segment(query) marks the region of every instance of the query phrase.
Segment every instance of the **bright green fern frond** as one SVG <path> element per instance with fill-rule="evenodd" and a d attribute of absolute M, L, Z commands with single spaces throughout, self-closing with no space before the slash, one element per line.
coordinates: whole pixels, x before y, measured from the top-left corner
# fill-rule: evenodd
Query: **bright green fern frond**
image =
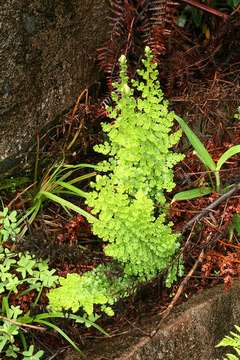
<path fill-rule="evenodd" d="M 99 265 L 97 268 L 82 275 L 76 274 L 68 274 L 66 278 L 61 278 L 60 281 L 61 287 L 53 290 L 48 294 L 49 302 L 49 307 L 54 311 L 60 311 L 65 310 L 74 312 L 81 311 L 86 315 L 88 319 L 93 320 L 99 317 L 97 313 L 100 310 L 110 316 L 114 314 L 112 307 L 117 300 L 121 297 L 127 296 L 129 293 L 129 289 L 135 287 L 135 282 L 129 278 L 119 276 L 114 266 L 108 265 Z"/>
<path fill-rule="evenodd" d="M 164 205 L 165 201 L 164 191 L 172 191 L 175 185 L 173 178 L 173 166 L 183 159 L 183 155 L 172 151 L 172 147 L 178 142 L 181 135 L 181 131 L 173 132 L 174 114 L 168 110 L 168 103 L 164 98 L 158 79 L 158 72 L 156 66 L 152 61 L 153 57 L 148 47 L 142 70 L 138 71 L 139 80 L 132 81 L 131 88 L 127 73 L 127 66 L 126 59 L 123 55 L 120 60 L 120 82 L 115 84 L 115 91 L 112 96 L 116 103 L 114 107 L 108 109 L 110 117 L 114 119 L 112 123 L 103 125 L 103 129 L 107 135 L 107 139 L 104 144 L 96 146 L 95 150 L 103 154 L 109 154 L 109 159 L 98 164 L 98 170 L 107 175 L 97 175 L 96 180 L 92 185 L 93 191 L 88 194 L 87 203 L 92 209 L 93 214 L 98 216 L 99 221 L 93 219 L 93 233 L 108 243 L 104 250 L 106 255 L 110 256 L 120 262 L 124 267 L 126 274 L 149 279 L 168 266 L 170 259 L 178 248 L 177 235 L 172 232 L 171 225 L 166 223 L 165 210 L 160 208 L 160 216 L 155 216 L 155 205 Z"/>

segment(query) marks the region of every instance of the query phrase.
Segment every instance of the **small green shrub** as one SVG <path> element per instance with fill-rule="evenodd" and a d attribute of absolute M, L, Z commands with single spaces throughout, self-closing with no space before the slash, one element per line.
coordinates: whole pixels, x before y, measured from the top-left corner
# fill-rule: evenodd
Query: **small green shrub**
<path fill-rule="evenodd" d="M 19 285 L 27 285 L 31 286 L 32 291 L 34 289 L 38 291 L 43 287 L 50 288 L 58 283 L 58 276 L 55 275 L 55 270 L 49 270 L 47 262 L 42 260 L 38 260 L 33 256 L 28 253 L 22 254 L 13 252 L 6 248 L 0 245 L 0 295 L 8 291 L 11 292 L 18 293 L 18 289 Z"/>
<path fill-rule="evenodd" d="M 38 260 L 33 256 L 28 253 L 16 253 L 0 245 L 0 283 L 1 305 L 0 330 L 0 353 L 4 354 L 8 357 L 16 358 L 21 352 L 20 348 L 15 345 L 15 338 L 19 336 L 22 331 L 21 324 L 21 320 L 23 316 L 23 311 L 17 306 L 9 306 L 8 296 L 13 293 L 17 296 L 25 295 L 34 289 L 36 292 L 36 298 L 35 302 L 37 302 L 41 293 L 43 288 L 53 288 L 58 282 L 58 277 L 55 273 L 55 270 L 50 270 L 46 261 Z M 33 358 L 40 358 L 41 352 L 37 352 Z"/>
<path fill-rule="evenodd" d="M 15 241 L 15 235 L 19 233 L 16 226 L 17 216 L 15 211 L 9 213 L 9 209 L 5 209 L 2 213 L 2 222 L 4 231 L 2 241 L 0 244 L 0 341 L 0 353 L 5 355 L 8 358 L 18 358 L 22 355 L 23 360 L 32 359 L 39 360 L 43 355 L 43 351 L 34 352 L 34 347 L 32 344 L 27 350 L 26 331 L 30 324 L 44 325 L 55 330 L 79 352 L 81 351 L 74 342 L 57 326 L 48 319 L 55 318 L 64 318 L 83 323 L 88 326 L 95 326 L 100 331 L 106 334 L 100 327 L 94 324 L 88 319 L 69 313 L 66 315 L 61 312 L 49 313 L 43 313 L 31 315 L 30 310 L 24 311 L 18 306 L 10 305 L 10 295 L 15 299 L 21 298 L 21 296 L 26 296 L 30 292 L 35 291 L 35 297 L 32 306 L 37 304 L 44 288 L 47 289 L 54 288 L 59 282 L 59 278 L 55 273 L 56 269 L 50 269 L 46 260 L 37 259 L 28 252 L 22 253 L 14 251 L 14 249 L 9 249 L 5 246 L 4 242 L 8 240 Z"/>
<path fill-rule="evenodd" d="M 19 355 L 22 354 L 22 360 L 37 360 L 43 357 L 44 351 L 37 351 L 34 355 L 34 347 L 32 344 L 27 351 L 21 351 L 20 347 L 15 345 L 16 337 L 20 335 L 23 330 L 21 328 L 21 324 L 19 321 L 21 316 L 23 312 L 19 306 L 13 306 L 9 307 L 8 303 L 7 298 L 3 298 L 2 311 L 4 311 L 6 316 L 5 318 L 1 316 L 0 335 L 0 353 L 5 355 L 8 358 L 19 358 Z"/>

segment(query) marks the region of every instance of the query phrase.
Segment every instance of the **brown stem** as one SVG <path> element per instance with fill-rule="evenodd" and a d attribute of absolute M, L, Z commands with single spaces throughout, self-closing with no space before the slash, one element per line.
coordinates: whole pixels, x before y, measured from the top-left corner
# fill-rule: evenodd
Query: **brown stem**
<path fill-rule="evenodd" d="M 47 329 L 45 328 L 40 326 L 36 326 L 28 324 L 22 323 L 12 319 L 6 318 L 8 317 L 0 316 L 0 320 L 6 321 L 18 326 L 22 328 L 28 328 L 36 330 L 44 331 Z"/>
<path fill-rule="evenodd" d="M 188 273 L 179 286 L 177 291 L 173 299 L 169 305 L 166 310 L 165 310 L 161 313 L 162 317 L 161 320 L 162 321 L 169 315 L 172 309 L 180 297 L 182 293 L 188 282 L 197 268 L 200 263 L 202 263 L 204 256 L 204 250 L 201 251 L 201 252 L 190 271 Z"/>
<path fill-rule="evenodd" d="M 240 190 L 240 183 L 238 184 L 234 184 L 229 191 L 225 193 L 218 198 L 212 203 L 205 208 L 201 210 L 201 212 L 195 216 L 187 223 L 183 226 L 182 231 L 181 229 L 182 234 L 195 223 L 201 220 L 205 215 L 223 202 L 229 198 L 236 192 Z"/>
<path fill-rule="evenodd" d="M 168 306 L 166 310 L 165 310 L 161 313 L 162 317 L 158 324 L 156 329 L 152 332 L 150 336 L 151 338 L 155 336 L 157 334 L 161 327 L 163 322 L 170 313 L 173 308 L 181 295 L 187 284 L 190 279 L 198 266 L 198 265 L 202 263 L 204 256 L 204 250 L 201 250 L 201 252 L 198 258 L 191 269 L 183 280 L 179 286 L 177 291 L 173 299 L 169 305 Z"/>
<path fill-rule="evenodd" d="M 209 13 L 222 18 L 226 21 L 227 21 L 229 17 L 230 16 L 220 11 L 202 3 L 197 2 L 199 1 L 193 0 L 181 0 L 184 2 L 190 5 L 191 6 L 198 8 L 201 10 L 205 11 Z"/>

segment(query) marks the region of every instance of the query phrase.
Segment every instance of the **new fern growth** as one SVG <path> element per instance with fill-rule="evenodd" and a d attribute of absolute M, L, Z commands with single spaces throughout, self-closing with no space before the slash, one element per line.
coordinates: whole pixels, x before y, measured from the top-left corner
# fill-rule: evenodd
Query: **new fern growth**
<path fill-rule="evenodd" d="M 130 196 L 135 195 L 138 191 L 142 191 L 145 195 L 156 201 L 164 203 L 165 199 L 163 193 L 165 190 L 170 191 L 174 188 L 173 175 L 173 166 L 184 157 L 180 154 L 175 153 L 170 149 L 179 141 L 181 134 L 180 130 L 172 134 L 172 129 L 174 118 L 174 113 L 168 110 L 168 102 L 165 100 L 158 79 L 158 74 L 157 65 L 152 62 L 153 56 L 148 48 L 146 48 L 146 57 L 143 61 L 144 68 L 138 71 L 139 79 L 132 81 L 132 87 L 129 86 L 129 79 L 127 75 L 127 65 L 125 56 L 121 56 L 120 61 L 121 70 L 120 73 L 120 83 L 114 83 L 115 92 L 112 93 L 112 97 L 116 104 L 113 108 L 109 107 L 108 110 L 110 118 L 114 119 L 114 123 L 107 124 L 103 124 L 103 129 L 108 138 L 103 145 L 95 146 L 95 150 L 105 155 L 109 155 L 109 160 L 98 164 L 98 169 L 105 172 L 111 172 L 110 178 L 112 183 L 118 187 L 118 189 Z M 96 182 L 97 186 L 100 179 L 103 179 L 98 177 Z"/>
<path fill-rule="evenodd" d="M 150 49 L 146 48 L 145 53 L 147 58 L 143 60 L 143 69 L 138 71 L 138 80 L 130 81 L 127 74 L 127 65 L 125 56 L 120 57 L 120 82 L 114 84 L 115 90 L 112 95 L 115 104 L 112 108 L 108 108 L 109 117 L 113 119 L 112 123 L 103 125 L 103 129 L 106 135 L 106 141 L 101 145 L 95 147 L 96 151 L 107 156 L 107 160 L 100 162 L 97 166 L 98 174 L 90 192 L 86 196 L 86 202 L 92 209 L 92 216 L 89 220 L 92 224 L 93 232 L 106 243 L 104 250 L 105 254 L 113 258 L 113 264 L 121 268 L 118 285 L 116 290 L 117 279 L 110 281 L 107 275 L 110 271 L 105 272 L 104 266 L 82 276 L 72 275 L 62 281 L 62 287 L 51 291 L 49 295 L 51 309 L 71 309 L 75 311 L 81 308 L 89 317 L 94 311 L 94 304 L 98 304 L 103 311 L 111 313 L 109 308 L 119 297 L 126 296 L 127 291 L 135 284 L 152 278 L 164 269 L 168 268 L 171 259 L 179 247 L 178 235 L 172 232 L 171 223 L 167 222 L 165 191 L 171 191 L 175 186 L 173 178 L 173 168 L 176 163 L 183 159 L 183 155 L 175 153 L 172 149 L 178 142 L 181 135 L 181 131 L 173 132 L 172 128 L 175 114 L 168 110 L 168 102 L 165 100 L 158 81 L 158 72 Z"/>

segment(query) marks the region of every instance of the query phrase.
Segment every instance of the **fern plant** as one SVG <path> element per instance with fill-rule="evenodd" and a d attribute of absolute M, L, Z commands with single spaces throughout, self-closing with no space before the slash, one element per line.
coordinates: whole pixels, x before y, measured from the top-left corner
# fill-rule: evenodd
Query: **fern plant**
<path fill-rule="evenodd" d="M 153 62 L 153 55 L 148 47 L 145 51 L 146 57 L 143 61 L 143 69 L 138 71 L 139 80 L 130 81 L 127 74 L 127 64 L 125 56 L 120 57 L 120 82 L 114 84 L 115 90 L 112 95 L 116 106 L 108 109 L 109 117 L 113 119 L 112 123 L 103 125 L 103 129 L 106 135 L 106 139 L 104 143 L 95 147 L 96 151 L 107 156 L 107 160 L 100 162 L 94 169 L 100 171 L 92 185 L 92 191 L 84 195 L 88 206 L 92 208 L 92 216 L 87 219 L 92 223 L 93 233 L 106 242 L 104 249 L 105 254 L 112 257 L 113 261 L 121 270 L 119 275 L 114 277 L 114 283 L 111 279 L 112 268 L 106 270 L 104 266 L 82 276 L 76 274 L 70 275 L 61 281 L 61 288 L 51 290 L 49 294 L 50 308 L 56 310 L 63 309 L 77 311 L 81 309 L 90 317 L 94 316 L 94 304 L 112 314 L 109 308 L 118 298 L 127 294 L 134 284 L 151 279 L 161 271 L 167 269 L 173 256 L 179 247 L 178 235 L 172 232 L 172 224 L 167 221 L 165 191 L 171 191 L 175 186 L 173 178 L 173 168 L 176 163 L 183 159 L 183 155 L 175 153 L 172 149 L 180 139 L 181 131 L 173 132 L 174 113 L 169 111 L 168 104 L 164 97 L 159 85 L 157 66 Z"/>
<path fill-rule="evenodd" d="M 221 341 L 216 347 L 232 347 L 234 351 L 235 349 L 235 354 L 227 354 L 224 360 L 239 360 L 240 358 L 240 327 L 236 325 L 235 326 L 237 332 L 235 332 L 231 331 L 229 335 L 225 336 Z"/>
<path fill-rule="evenodd" d="M 103 174 L 96 177 L 96 181 L 92 185 L 94 190 L 87 195 L 87 202 L 97 219 L 89 219 L 93 224 L 93 232 L 109 244 L 104 247 L 105 254 L 115 259 L 123 265 L 126 274 L 144 279 L 150 279 L 167 266 L 169 260 L 178 248 L 177 235 L 172 232 L 170 223 L 166 223 L 165 211 L 161 209 L 165 202 L 164 191 L 171 191 L 175 185 L 173 179 L 173 166 L 183 158 L 182 154 L 175 153 L 171 149 L 180 139 L 181 131 L 172 132 L 174 114 L 168 110 L 168 103 L 164 98 L 158 80 L 157 65 L 152 62 L 153 56 L 149 48 L 146 48 L 146 57 L 143 61 L 144 68 L 138 71 L 139 80 L 134 80 L 130 88 L 127 74 L 127 65 L 125 56 L 120 57 L 120 83 L 114 84 L 115 92 L 111 95 L 116 104 L 113 108 L 108 109 L 110 118 L 114 119 L 113 124 L 104 124 L 103 129 L 107 136 L 107 140 L 101 145 L 95 147 L 96 151 L 109 156 L 108 160 L 99 163 L 97 167 Z M 156 205 L 160 206 L 160 210 L 155 218 Z"/>

